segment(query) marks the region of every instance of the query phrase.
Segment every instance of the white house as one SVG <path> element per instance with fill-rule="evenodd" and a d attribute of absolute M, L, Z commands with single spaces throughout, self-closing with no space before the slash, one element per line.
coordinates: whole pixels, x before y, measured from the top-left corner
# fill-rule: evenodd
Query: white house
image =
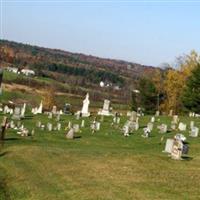
<path fill-rule="evenodd" d="M 15 73 L 17 74 L 18 72 L 18 68 L 12 67 L 7 67 L 6 70 L 10 72 Z"/>
<path fill-rule="evenodd" d="M 22 68 L 21 73 L 27 76 L 34 76 L 35 74 L 36 73 L 32 70 L 28 69 L 23 69 Z"/>

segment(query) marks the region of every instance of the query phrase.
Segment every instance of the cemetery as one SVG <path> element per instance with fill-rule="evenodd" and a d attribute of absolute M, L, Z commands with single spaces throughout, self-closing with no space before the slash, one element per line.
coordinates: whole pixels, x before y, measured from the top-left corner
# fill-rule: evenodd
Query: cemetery
<path fill-rule="evenodd" d="M 102 195 L 106 199 L 129 199 L 133 198 L 144 199 L 188 199 L 196 199 L 200 194 L 197 188 L 200 179 L 199 170 L 200 165 L 199 158 L 200 147 L 199 144 L 200 140 L 198 136 L 200 124 L 199 118 L 194 116 L 163 115 L 155 113 L 155 115 L 141 115 L 134 111 L 129 111 L 126 113 L 118 113 L 113 111 L 112 115 L 100 115 L 99 111 L 90 113 L 89 101 L 89 95 L 88 93 L 83 101 L 81 112 L 72 115 L 66 114 L 61 110 L 57 110 L 56 105 L 48 112 L 43 111 L 43 101 L 35 108 L 29 108 L 25 103 L 14 108 L 10 108 L 6 105 L 0 109 L 1 131 L 1 136 L 0 175 L 2 179 L 1 185 L 7 193 L 1 191 L 2 195 L 8 195 L 10 198 L 19 199 L 61 199 L 68 197 L 71 199 L 101 199 Z M 91 191 L 94 197 L 88 198 Z M 188 177 L 183 181 L 182 177 Z"/>
<path fill-rule="evenodd" d="M 200 0 L 188 1 L 153 0 L 147 1 L 130 0 L 126 1 L 98 0 L 37 0 L 33 1 L 19 0 L 0 0 L 0 139 L 0 200 L 196 200 L 200 199 L 200 45 L 199 10 Z"/>

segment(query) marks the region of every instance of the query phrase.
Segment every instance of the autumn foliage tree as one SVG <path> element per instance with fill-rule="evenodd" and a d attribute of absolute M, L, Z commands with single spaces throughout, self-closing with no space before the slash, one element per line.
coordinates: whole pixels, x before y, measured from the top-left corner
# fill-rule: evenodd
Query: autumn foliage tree
<path fill-rule="evenodd" d="M 42 92 L 42 98 L 44 106 L 44 109 L 47 110 L 51 110 L 54 105 L 56 105 L 56 101 L 55 97 L 56 93 L 55 95 L 55 90 L 51 85 L 50 87 L 46 87 Z"/>

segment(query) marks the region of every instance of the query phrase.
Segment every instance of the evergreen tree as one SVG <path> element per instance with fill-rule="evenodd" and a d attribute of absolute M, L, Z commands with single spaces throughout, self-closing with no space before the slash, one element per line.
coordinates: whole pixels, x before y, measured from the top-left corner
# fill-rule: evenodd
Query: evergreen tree
<path fill-rule="evenodd" d="M 183 93 L 182 100 L 184 106 L 187 110 L 192 111 L 198 113 L 200 113 L 200 64 L 197 64 L 197 65 L 194 70 L 193 70 L 191 75 L 188 79 L 186 85 L 186 86 Z"/>
<path fill-rule="evenodd" d="M 150 114 L 155 113 L 156 109 L 157 101 L 157 93 L 156 88 L 152 81 L 146 78 L 141 78 L 139 82 L 140 98 L 140 103 L 139 107 L 142 107 L 147 114 Z"/>

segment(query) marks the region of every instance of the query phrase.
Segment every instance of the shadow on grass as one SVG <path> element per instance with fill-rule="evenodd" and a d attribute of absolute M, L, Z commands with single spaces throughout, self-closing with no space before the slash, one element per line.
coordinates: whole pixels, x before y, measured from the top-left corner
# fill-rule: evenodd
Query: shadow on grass
<path fill-rule="evenodd" d="M 182 156 L 182 159 L 185 161 L 189 161 L 193 159 L 192 157 L 186 156 Z"/>
<path fill-rule="evenodd" d="M 5 138 L 4 141 L 12 141 L 19 140 L 19 138 Z"/>
<path fill-rule="evenodd" d="M 82 137 L 80 136 L 74 136 L 74 139 L 80 139 Z"/>
<path fill-rule="evenodd" d="M 6 152 L 1 152 L 0 155 L 0 157 L 2 157 L 10 153 L 9 151 L 4 151 Z"/>

